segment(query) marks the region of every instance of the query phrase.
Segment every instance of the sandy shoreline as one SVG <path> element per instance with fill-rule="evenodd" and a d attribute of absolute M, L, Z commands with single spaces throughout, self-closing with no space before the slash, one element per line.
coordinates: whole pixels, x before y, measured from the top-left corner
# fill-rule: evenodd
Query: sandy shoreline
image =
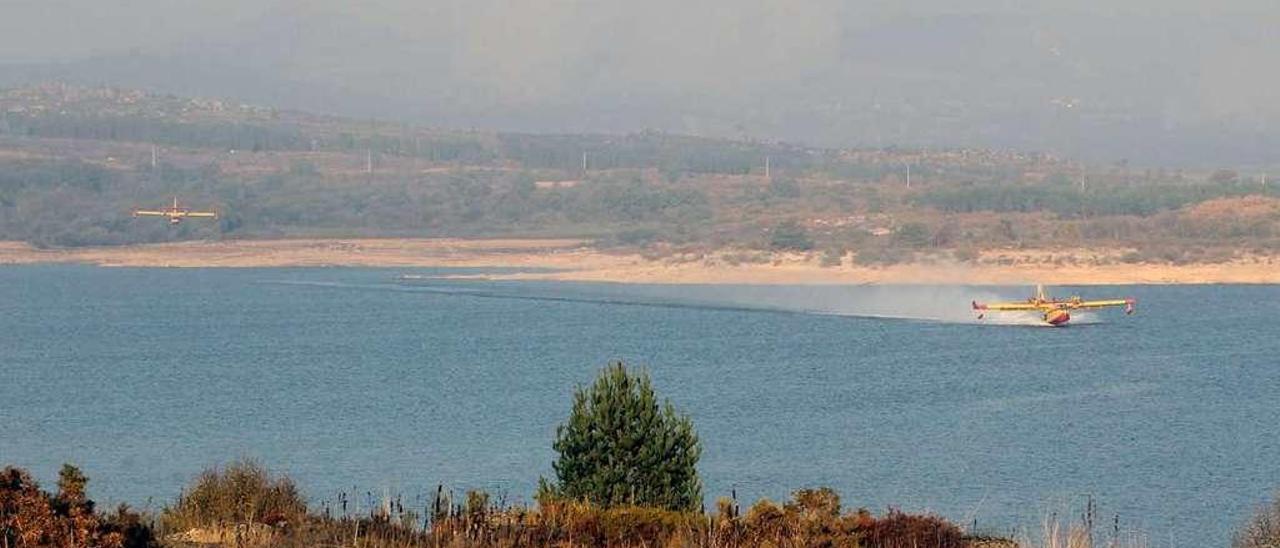
<path fill-rule="evenodd" d="M 977 264 L 949 262 L 918 263 L 876 267 L 853 266 L 847 257 L 841 266 L 821 267 L 818 254 L 755 255 L 755 261 L 737 261 L 730 253 L 689 255 L 652 259 L 637 255 L 598 251 L 577 240 L 346 239 L 291 239 L 271 240 L 202 241 L 128 246 L 41 250 L 16 242 L 0 242 L 0 265 L 66 263 L 77 263 L 116 267 L 209 267 L 232 268 L 308 266 L 419 267 L 493 267 L 553 270 L 499 275 L 489 278 L 594 281 L 630 283 L 853 284 L 1068 284 L 1072 285 L 1228 283 L 1280 284 L 1280 257 L 1252 257 L 1219 264 L 1096 264 L 1079 250 L 986 252 Z M 1103 255 L 1116 255 L 1119 249 Z"/>

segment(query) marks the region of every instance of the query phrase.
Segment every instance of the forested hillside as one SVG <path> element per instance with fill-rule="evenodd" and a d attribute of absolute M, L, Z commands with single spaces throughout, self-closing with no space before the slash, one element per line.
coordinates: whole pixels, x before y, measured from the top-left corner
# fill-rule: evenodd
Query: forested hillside
<path fill-rule="evenodd" d="M 834 150 L 775 143 L 717 140 L 650 132 L 622 135 L 532 135 L 443 130 L 372 120 L 353 120 L 255 107 L 217 100 L 191 99 L 104 88 L 55 85 L 0 91 L 0 239 L 28 241 L 41 246 L 78 246 L 192 239 L 312 236 L 576 236 L 594 239 L 601 246 L 647 247 L 652 250 L 731 247 L 854 252 L 861 262 L 898 261 L 916 254 L 948 254 L 963 259 L 982 249 L 1087 247 L 1127 250 L 1126 260 L 1219 261 L 1241 254 L 1272 254 L 1280 250 L 1280 191 L 1261 173 L 1239 173 L 1229 168 L 1199 173 L 1115 165 L 1085 166 L 1038 154 L 981 150 Z M 191 220 L 172 227 L 160 220 L 131 218 L 133 207 L 160 207 L 175 196 L 195 208 L 216 208 L 222 216 L 215 222 Z"/>

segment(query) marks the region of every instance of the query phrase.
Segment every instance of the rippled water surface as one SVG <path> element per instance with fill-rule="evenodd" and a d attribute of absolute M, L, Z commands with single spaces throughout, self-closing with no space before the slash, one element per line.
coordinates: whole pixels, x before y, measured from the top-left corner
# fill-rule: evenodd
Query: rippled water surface
<path fill-rule="evenodd" d="M 1092 494 L 1108 527 L 1118 513 L 1122 529 L 1145 532 L 1155 545 L 1225 545 L 1233 528 L 1280 484 L 1280 286 L 1099 287 L 1082 289 L 1086 297 L 1136 296 L 1140 314 L 1100 313 L 1066 330 L 974 323 L 966 307 L 972 298 L 1023 297 L 1024 288 L 650 286 L 521 282 L 397 281 L 402 272 L 431 275 L 442 271 L 358 269 L 109 269 L 74 266 L 0 268 L 0 462 L 25 466 L 50 485 L 64 460 L 86 468 L 95 498 L 154 506 L 173 497 L 201 468 L 247 455 L 290 474 L 318 501 L 344 490 L 421 494 L 441 482 L 457 490 L 481 487 L 527 501 L 540 475 L 549 475 L 555 426 L 567 415 L 573 385 L 590 381 L 597 367 L 616 357 L 648 367 L 661 394 L 692 415 L 705 446 L 701 469 L 710 499 L 736 491 L 741 499 L 783 498 L 796 487 L 830 485 L 851 505 L 933 511 L 985 529 L 1036 528 L 1046 515 L 1074 516 Z"/>

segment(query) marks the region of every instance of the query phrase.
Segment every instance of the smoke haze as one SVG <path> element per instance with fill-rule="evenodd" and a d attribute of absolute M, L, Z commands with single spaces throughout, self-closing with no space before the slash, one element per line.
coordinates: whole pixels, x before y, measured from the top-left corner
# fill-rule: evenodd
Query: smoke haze
<path fill-rule="evenodd" d="M 1039 313 L 1007 313 L 989 312 L 980 321 L 971 306 L 971 302 L 1021 301 L 1028 296 L 1030 289 L 956 286 L 900 285 L 650 285 L 598 283 L 457 281 L 428 277 L 403 277 L 396 285 L 353 286 L 306 282 L 304 284 L 355 289 L 415 291 L 469 297 L 603 304 L 607 305 L 718 309 L 812 314 L 935 322 L 1047 327 Z M 1096 323 L 1102 320 L 1095 312 L 1072 312 L 1072 324 Z"/>
<path fill-rule="evenodd" d="M 1267 1 L 1214 2 L 1130 0 L 1117 2 L 983 1 L 963 3 L 862 1 L 700 0 L 511 2 L 498 0 L 407 2 L 133 0 L 122 2 L 20 0 L 7 3 L 0 25 L 0 85 L 55 79 L 146 88 L 183 94 L 229 96 L 280 107 L 396 119 L 441 126 L 545 132 L 624 132 L 655 129 L 711 136 L 777 139 L 833 146 L 973 146 L 1036 149 L 1097 160 L 1176 164 L 1274 164 L 1280 105 L 1271 99 L 1280 78 L 1271 68 L 1280 63 L 1280 47 L 1270 34 L 1280 20 L 1280 5 Z"/>

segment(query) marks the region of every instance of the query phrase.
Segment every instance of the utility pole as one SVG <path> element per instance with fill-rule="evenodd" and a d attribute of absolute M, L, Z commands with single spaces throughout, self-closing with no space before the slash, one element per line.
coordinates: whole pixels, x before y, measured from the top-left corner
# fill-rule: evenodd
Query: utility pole
<path fill-rule="evenodd" d="M 583 151 L 582 155 L 581 168 L 583 174 L 585 175 L 588 169 L 588 156 L 586 151 Z"/>
<path fill-rule="evenodd" d="M 766 155 L 765 162 L 765 176 L 766 180 L 771 179 L 770 164 L 770 160 L 771 160 L 770 156 Z"/>
<path fill-rule="evenodd" d="M 906 188 L 910 190 L 911 184 L 911 165 L 909 161 L 905 164 L 906 168 Z"/>
<path fill-rule="evenodd" d="M 373 174 L 373 168 L 371 148 L 367 148 L 366 167 L 366 174 Z"/>

